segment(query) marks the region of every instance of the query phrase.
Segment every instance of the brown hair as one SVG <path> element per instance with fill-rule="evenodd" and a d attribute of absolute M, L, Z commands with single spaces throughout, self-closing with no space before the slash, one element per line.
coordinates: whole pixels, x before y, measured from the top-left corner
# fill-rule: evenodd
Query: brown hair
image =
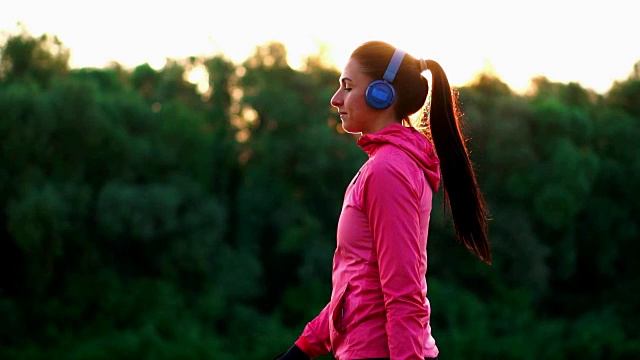
<path fill-rule="evenodd" d="M 479 188 L 466 144 L 466 140 L 460 129 L 462 114 L 459 109 L 457 96 L 454 96 L 445 73 L 441 66 L 433 60 L 425 60 L 432 77 L 431 101 L 427 110 L 430 134 L 425 134 L 431 138 L 439 158 L 444 190 L 444 198 L 450 209 L 457 238 L 463 244 L 474 254 L 486 263 L 491 264 L 491 252 L 487 232 L 488 210 L 482 193 Z M 394 107 L 396 117 L 409 123 L 410 116 L 419 111 L 425 104 L 429 90 L 428 80 L 421 75 L 421 61 L 410 55 L 406 54 L 392 84 L 397 92 Z M 392 45 L 379 41 L 370 41 L 361 45 L 351 54 L 351 58 L 357 61 L 364 73 L 374 79 L 381 79 L 395 50 Z"/>

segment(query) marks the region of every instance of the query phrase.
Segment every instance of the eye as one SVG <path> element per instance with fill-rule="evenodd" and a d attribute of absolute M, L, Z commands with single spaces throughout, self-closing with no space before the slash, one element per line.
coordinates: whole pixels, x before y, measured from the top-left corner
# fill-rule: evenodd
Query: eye
<path fill-rule="evenodd" d="M 352 84 L 349 78 L 342 78 L 340 82 L 340 86 L 339 90 L 342 90 L 346 92 L 350 92 L 352 89 Z"/>

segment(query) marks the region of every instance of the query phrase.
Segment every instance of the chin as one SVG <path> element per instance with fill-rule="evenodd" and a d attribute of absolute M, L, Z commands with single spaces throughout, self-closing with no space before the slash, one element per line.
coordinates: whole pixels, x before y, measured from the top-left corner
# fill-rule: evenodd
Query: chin
<path fill-rule="evenodd" d="M 343 130 L 347 133 L 352 134 L 359 134 L 363 131 L 359 130 L 357 130 L 352 128 L 343 122 L 342 125 Z"/>

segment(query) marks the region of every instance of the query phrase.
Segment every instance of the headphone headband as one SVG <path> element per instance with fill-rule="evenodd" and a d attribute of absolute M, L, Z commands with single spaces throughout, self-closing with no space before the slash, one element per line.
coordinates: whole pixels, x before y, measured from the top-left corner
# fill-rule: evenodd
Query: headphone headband
<path fill-rule="evenodd" d="M 404 50 L 396 49 L 384 74 L 383 79 L 390 83 L 394 80 L 397 73 L 404 57 L 405 54 Z"/>

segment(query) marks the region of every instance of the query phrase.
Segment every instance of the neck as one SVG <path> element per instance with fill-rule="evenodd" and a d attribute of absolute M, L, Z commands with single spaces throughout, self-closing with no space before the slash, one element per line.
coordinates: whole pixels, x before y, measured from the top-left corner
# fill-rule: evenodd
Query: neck
<path fill-rule="evenodd" d="M 397 119 L 391 115 L 382 116 L 371 122 L 370 126 L 363 130 L 361 134 L 372 134 L 377 132 L 381 130 L 387 126 L 396 123 L 401 124 L 402 120 Z"/>

